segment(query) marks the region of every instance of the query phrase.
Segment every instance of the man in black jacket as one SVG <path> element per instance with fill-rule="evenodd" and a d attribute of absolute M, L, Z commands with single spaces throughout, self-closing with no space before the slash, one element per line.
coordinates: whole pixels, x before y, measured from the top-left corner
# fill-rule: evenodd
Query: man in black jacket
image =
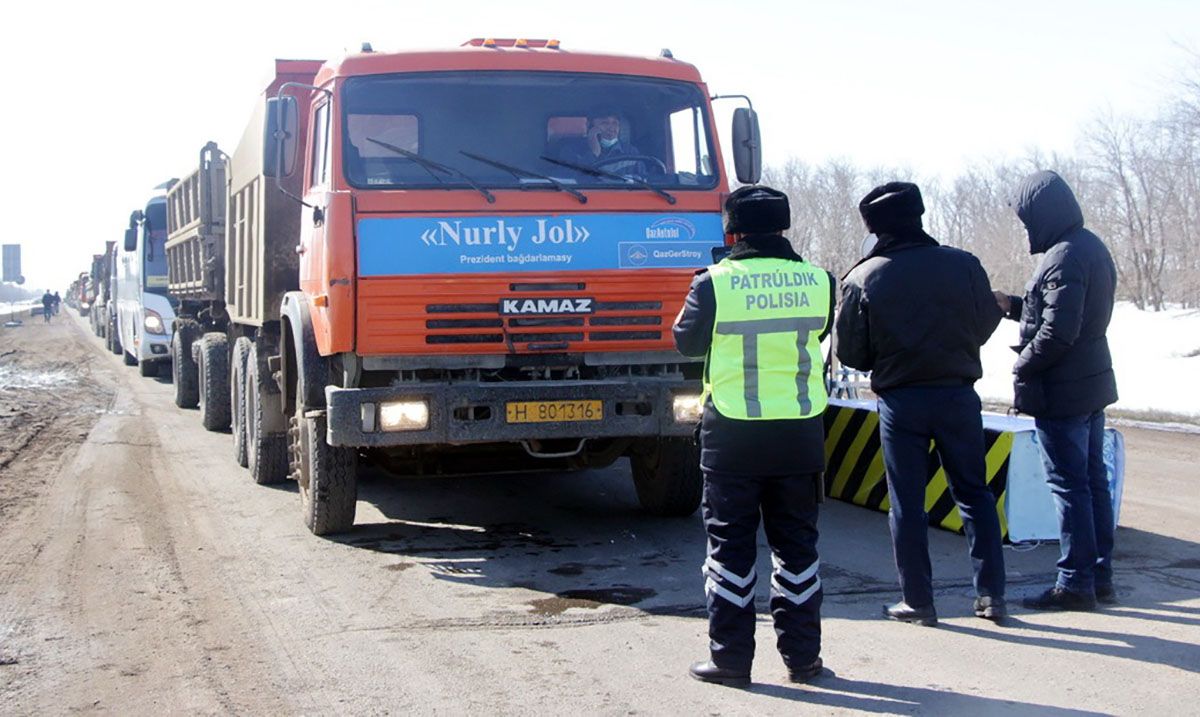
<path fill-rule="evenodd" d="M 983 375 L 979 352 L 1001 319 L 987 275 L 974 255 L 941 245 L 922 230 L 923 203 L 917 185 L 895 181 L 873 189 L 858 206 L 867 227 L 878 239 L 872 250 L 844 277 L 835 334 L 837 355 L 846 366 L 871 371 L 871 389 L 877 394 L 882 445 L 890 500 L 889 519 L 903 601 L 883 608 L 887 618 L 926 625 L 937 624 L 927 540 L 926 484 L 930 474 L 930 441 L 934 441 L 952 496 L 960 512 L 974 566 L 975 614 L 994 621 L 1005 617 L 1005 577 L 1001 535 L 994 497 L 987 484 L 980 400 L 972 385 Z"/>
<path fill-rule="evenodd" d="M 761 519 L 773 554 L 770 607 L 776 629 L 778 647 L 793 682 L 805 682 L 821 674 L 820 611 L 822 600 L 816 525 L 824 459 L 823 411 L 826 401 L 820 343 L 829 333 L 833 315 L 833 279 L 828 273 L 804 261 L 780 233 L 791 224 L 787 195 L 767 187 L 751 186 L 735 190 L 725 202 L 725 232 L 738 238 L 727 258 L 697 275 L 673 329 L 677 349 L 686 356 L 705 357 L 706 396 L 700 434 L 704 487 L 702 511 L 709 543 L 703 568 L 709 618 L 710 660 L 693 664 L 689 673 L 698 680 L 733 686 L 748 686 L 754 653 L 757 530 Z"/>
<path fill-rule="evenodd" d="M 1103 452 L 1104 408 L 1117 400 L 1116 384 L 1106 334 L 1113 308 L 1116 278 L 1115 264 L 1103 242 L 1086 228 L 1078 201 L 1065 181 L 1053 171 L 1040 171 L 1024 179 L 1012 204 L 1027 230 L 1031 254 L 1045 253 L 1023 298 L 996 293 L 996 301 L 1009 318 L 1020 321 L 1019 355 L 1015 365 L 1015 409 L 1034 417 L 1049 481 L 1059 515 L 1061 534 L 1057 584 L 1037 597 L 1025 600 L 1026 607 L 1037 609 L 1091 610 L 1097 601 L 1114 602 L 1111 556 L 1114 540 L 1114 514 Z"/>

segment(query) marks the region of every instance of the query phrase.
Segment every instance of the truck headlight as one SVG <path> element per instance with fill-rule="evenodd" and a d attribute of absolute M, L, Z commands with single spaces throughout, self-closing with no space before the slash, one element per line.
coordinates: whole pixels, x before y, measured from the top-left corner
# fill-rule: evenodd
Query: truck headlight
<path fill-rule="evenodd" d="M 701 420 L 703 412 L 703 403 L 699 394 L 680 394 L 673 397 L 673 409 L 674 421 L 682 423 L 695 423 Z"/>
<path fill-rule="evenodd" d="M 428 428 L 429 422 L 429 407 L 427 402 L 423 400 L 403 401 L 381 402 L 380 407 L 380 426 L 383 431 L 403 431 L 422 430 Z"/>
<path fill-rule="evenodd" d="M 165 326 L 161 316 L 156 312 L 147 308 L 145 311 L 144 324 L 145 332 L 153 334 L 165 334 Z"/>
<path fill-rule="evenodd" d="M 81 302 L 80 306 L 82 309 L 86 309 L 90 308 L 90 304 L 88 302 L 84 301 L 85 302 Z"/>

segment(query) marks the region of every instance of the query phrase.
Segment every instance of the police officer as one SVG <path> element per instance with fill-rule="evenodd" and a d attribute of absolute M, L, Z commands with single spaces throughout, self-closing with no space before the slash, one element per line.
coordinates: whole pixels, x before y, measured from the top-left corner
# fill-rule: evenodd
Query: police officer
<path fill-rule="evenodd" d="M 734 686 L 748 686 L 755 645 L 756 538 L 761 514 L 773 559 L 770 605 L 780 652 L 793 682 L 806 682 L 821 673 L 819 612 L 822 600 L 816 525 L 824 459 L 822 414 L 827 402 L 820 342 L 831 331 L 834 281 L 827 272 L 804 261 L 780 233 L 791 225 L 788 196 L 765 186 L 748 186 L 731 193 L 725 204 L 725 231 L 736 238 L 728 257 L 697 275 L 674 326 L 674 339 L 681 354 L 705 358 L 705 402 L 700 434 L 704 489 L 702 510 L 708 540 L 704 574 L 709 620 L 710 660 L 692 664 L 689 674 L 702 681 Z"/>

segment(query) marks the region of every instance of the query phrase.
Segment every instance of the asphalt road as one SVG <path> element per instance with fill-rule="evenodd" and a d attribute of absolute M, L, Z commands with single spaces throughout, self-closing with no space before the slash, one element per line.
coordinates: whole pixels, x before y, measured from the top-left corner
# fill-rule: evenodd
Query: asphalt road
<path fill-rule="evenodd" d="M 744 691 L 699 684 L 685 675 L 689 662 L 707 656 L 700 566 L 705 548 L 699 519 L 654 520 L 638 512 L 626 465 L 582 474 L 409 480 L 371 471 L 362 477 L 356 530 L 338 539 L 317 539 L 303 528 L 295 487 L 257 487 L 234 461 L 230 435 L 203 431 L 196 412 L 176 409 L 166 381 L 139 378 L 75 320 L 0 333 L 0 362 L 46 354 L 75 370 L 52 385 L 15 393 L 0 386 L 0 418 L 18 408 L 43 425 L 0 469 L 0 632 L 0 712 L 15 714 L 77 713 L 634 714 L 959 713 L 1200 714 L 1200 487 L 1200 436 L 1127 429 L 1128 475 L 1116 559 L 1119 606 L 1088 614 L 1017 614 L 1003 627 L 970 616 L 969 562 L 962 536 L 930 531 L 941 625 L 934 630 L 880 620 L 880 605 L 897 597 L 885 516 L 834 501 L 823 508 L 821 548 L 826 595 L 824 659 L 833 673 L 811 687 L 790 686 L 776 653 L 761 580 L 754 686 Z M 1052 579 L 1055 545 L 1007 552 L 1011 598 L 1040 589 Z M 770 570 L 764 548 L 759 573 Z"/>

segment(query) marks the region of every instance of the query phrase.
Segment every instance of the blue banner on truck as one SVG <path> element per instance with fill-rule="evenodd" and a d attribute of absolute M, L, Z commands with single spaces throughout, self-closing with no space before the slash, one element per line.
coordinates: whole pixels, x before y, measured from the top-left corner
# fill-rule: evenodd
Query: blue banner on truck
<path fill-rule="evenodd" d="M 360 277 L 425 274 L 492 273 L 499 271 L 545 271 L 657 268 L 701 268 L 711 263 L 711 248 L 723 244 L 724 236 L 719 213 L 689 213 L 685 214 L 580 214 L 544 216 L 385 218 L 363 218 L 357 225 L 359 273 Z"/>

